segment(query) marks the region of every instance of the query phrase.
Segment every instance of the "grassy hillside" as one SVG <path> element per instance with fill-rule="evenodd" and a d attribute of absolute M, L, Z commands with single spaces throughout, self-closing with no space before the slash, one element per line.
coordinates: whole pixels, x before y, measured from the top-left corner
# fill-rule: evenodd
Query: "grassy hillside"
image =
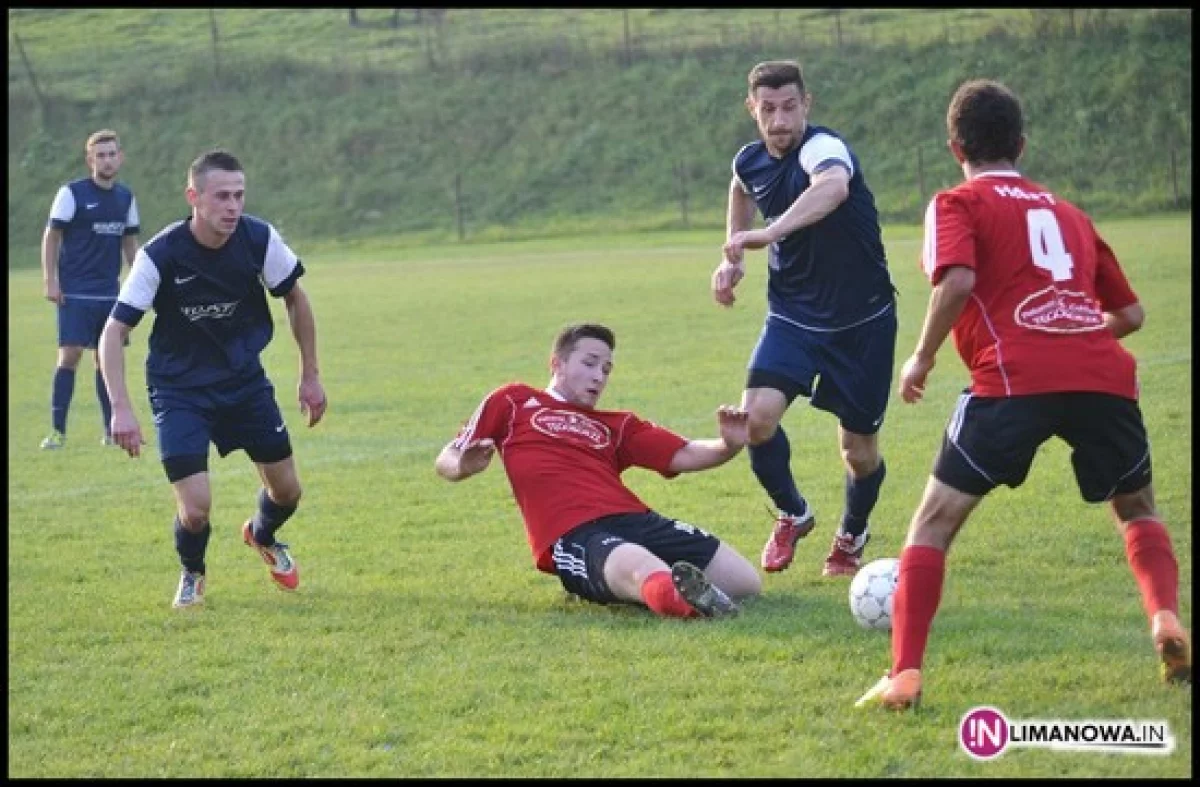
<path fill-rule="evenodd" d="M 87 132 L 106 125 L 120 130 L 129 158 L 122 176 L 137 192 L 148 233 L 186 212 L 181 189 L 186 165 L 201 149 L 218 144 L 237 152 L 249 170 L 249 211 L 265 215 L 294 238 L 402 235 L 405 241 L 454 238 L 487 239 L 598 230 L 721 225 L 731 157 L 755 132 L 741 104 L 746 70 L 761 58 L 798 57 L 817 99 L 812 120 L 843 132 L 859 155 L 885 220 L 913 221 L 931 192 L 959 178 L 944 145 L 944 107 L 951 91 L 965 77 L 1003 78 L 1023 96 L 1029 116 L 1027 171 L 1104 216 L 1191 206 L 1191 12 L 876 11 L 631 11 L 627 31 L 622 11 L 448 11 L 439 24 L 388 11 L 365 9 L 353 28 L 342 11 L 180 11 L 10 11 L 9 144 L 9 259 L 30 265 L 56 184 L 83 173 L 79 150 Z M 43 98 L 36 97 L 14 36 L 19 36 Z"/>

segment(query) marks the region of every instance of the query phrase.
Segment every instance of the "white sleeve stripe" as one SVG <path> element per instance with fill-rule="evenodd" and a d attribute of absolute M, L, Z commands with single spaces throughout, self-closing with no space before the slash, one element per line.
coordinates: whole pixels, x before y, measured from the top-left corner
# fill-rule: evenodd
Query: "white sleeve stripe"
<path fill-rule="evenodd" d="M 157 267 L 142 247 L 136 254 L 130 273 L 123 284 L 118 297 L 118 301 L 144 313 L 152 307 L 161 279 Z"/>
<path fill-rule="evenodd" d="M 140 219 L 136 202 L 136 198 L 131 198 L 131 201 L 129 209 L 127 213 L 126 222 L 127 227 L 140 227 Z"/>
<path fill-rule="evenodd" d="M 298 261 L 297 257 L 284 241 L 273 226 L 269 226 L 269 239 L 265 256 L 262 274 L 263 280 L 269 289 L 274 289 L 292 275 Z"/>
<path fill-rule="evenodd" d="M 76 211 L 76 205 L 73 193 L 69 187 L 64 184 L 57 192 L 50 211 L 50 219 L 59 221 L 68 222 L 72 220 Z"/>
<path fill-rule="evenodd" d="M 937 231 L 936 197 L 928 205 L 925 213 L 924 228 L 924 239 L 922 251 L 922 261 L 924 270 L 927 276 L 931 278 L 936 267 Z"/>
<path fill-rule="evenodd" d="M 835 160 L 844 164 L 853 177 L 855 171 L 849 150 L 843 141 L 829 134 L 823 133 L 818 133 L 808 140 L 801 148 L 799 158 L 802 167 L 807 174 L 812 175 L 817 166 L 830 160 Z"/>

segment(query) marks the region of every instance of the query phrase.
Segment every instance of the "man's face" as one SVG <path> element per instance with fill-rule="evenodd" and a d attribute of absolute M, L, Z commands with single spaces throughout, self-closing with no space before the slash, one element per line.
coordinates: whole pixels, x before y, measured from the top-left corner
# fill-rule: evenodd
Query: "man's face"
<path fill-rule="evenodd" d="M 809 95 L 802 93 L 798 85 L 788 84 L 778 88 L 759 86 L 746 101 L 747 108 L 755 119 L 760 134 L 770 153 L 776 157 L 780 157 L 790 151 L 799 141 L 805 131 L 810 99 Z"/>
<path fill-rule="evenodd" d="M 222 170 L 211 170 L 198 178 L 196 185 L 188 187 L 186 194 L 189 203 L 193 208 L 197 221 L 216 234 L 224 236 L 230 235 L 236 228 L 244 208 L 245 188 L 245 177 L 243 172 L 234 172 Z"/>
<path fill-rule="evenodd" d="M 571 403 L 585 408 L 594 408 L 606 385 L 613 366 L 612 351 L 604 341 L 593 338 L 584 338 L 579 340 L 565 361 L 554 355 L 550 358 L 553 375 L 552 386 Z"/>
<path fill-rule="evenodd" d="M 87 152 L 86 160 L 93 178 L 98 181 L 110 181 L 115 178 L 123 160 L 123 156 L 116 142 L 111 140 L 98 143 Z"/>

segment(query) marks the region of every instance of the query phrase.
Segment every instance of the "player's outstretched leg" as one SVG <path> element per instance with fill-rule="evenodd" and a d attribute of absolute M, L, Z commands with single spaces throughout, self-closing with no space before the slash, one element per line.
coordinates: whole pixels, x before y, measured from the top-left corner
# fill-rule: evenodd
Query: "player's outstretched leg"
<path fill-rule="evenodd" d="M 738 614 L 740 608 L 727 594 L 709 580 L 702 570 L 687 561 L 678 561 L 672 565 L 671 575 L 672 581 L 679 594 L 702 616 L 711 618 L 732 616 Z"/>

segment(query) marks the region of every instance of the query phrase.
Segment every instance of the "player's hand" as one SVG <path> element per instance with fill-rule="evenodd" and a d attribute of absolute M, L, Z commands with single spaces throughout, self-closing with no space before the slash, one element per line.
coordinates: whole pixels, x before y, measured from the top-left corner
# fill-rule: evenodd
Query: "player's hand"
<path fill-rule="evenodd" d="M 130 457 L 138 457 L 140 453 L 140 446 L 145 444 L 138 422 L 132 411 L 129 407 L 120 407 L 114 406 L 110 423 L 110 432 L 115 443 L 128 453 Z"/>
<path fill-rule="evenodd" d="M 60 305 L 64 305 L 65 298 L 57 281 L 48 281 L 44 283 L 44 297 L 51 302 Z"/>
<path fill-rule="evenodd" d="M 898 393 L 906 403 L 915 403 L 921 399 L 925 389 L 927 376 L 934 366 L 936 361 L 934 357 L 925 357 L 914 353 L 904 364 L 901 371 L 898 388 Z"/>
<path fill-rule="evenodd" d="M 311 428 L 321 420 L 327 408 L 327 398 L 322 385 L 318 377 L 314 375 L 310 377 L 302 377 L 298 387 L 298 396 L 301 413 L 307 416 L 307 426 Z"/>
<path fill-rule="evenodd" d="M 733 290 L 745 275 L 744 263 L 739 259 L 735 262 L 727 255 L 713 272 L 711 286 L 713 296 L 717 303 L 726 307 L 732 306 L 736 299 Z"/>
<path fill-rule="evenodd" d="M 749 433 L 748 412 L 743 409 L 728 405 L 721 405 L 717 410 L 717 416 L 720 435 L 726 444 L 731 447 L 741 448 L 749 443 Z"/>
<path fill-rule="evenodd" d="M 487 468 L 495 452 L 494 442 L 490 437 L 466 443 L 461 449 L 460 462 L 460 469 L 464 475 L 471 475 L 481 472 Z"/>

